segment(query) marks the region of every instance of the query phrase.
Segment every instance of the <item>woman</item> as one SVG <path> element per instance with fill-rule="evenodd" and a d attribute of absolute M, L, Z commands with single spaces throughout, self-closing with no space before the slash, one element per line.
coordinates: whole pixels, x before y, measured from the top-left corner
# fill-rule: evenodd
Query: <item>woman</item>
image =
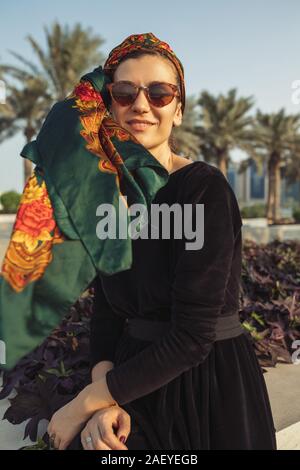
<path fill-rule="evenodd" d="M 131 449 L 180 450 L 223 449 L 276 449 L 275 430 L 265 383 L 249 337 L 240 325 L 238 314 L 241 267 L 241 219 L 237 201 L 226 179 L 218 169 L 204 162 L 194 162 L 173 152 L 169 145 L 172 127 L 181 125 L 185 102 L 183 70 L 180 62 L 168 45 L 150 34 L 132 35 L 111 51 L 104 68 L 112 78 L 110 111 L 114 119 L 125 129 L 135 136 L 169 172 L 168 182 L 155 195 L 152 204 L 180 205 L 190 204 L 193 212 L 192 225 L 198 232 L 201 228 L 194 219 L 197 204 L 204 204 L 204 242 L 202 248 L 186 249 L 189 236 L 175 237 L 173 230 L 179 227 L 171 224 L 171 237 L 163 237 L 159 226 L 158 237 L 132 239 L 133 261 L 131 269 L 109 276 L 99 275 L 95 281 L 95 303 L 91 326 L 91 355 L 92 383 L 71 402 L 54 414 L 47 430 L 56 449 L 80 448 L 79 440 L 85 450 Z M 157 228 L 151 214 L 149 227 Z"/>

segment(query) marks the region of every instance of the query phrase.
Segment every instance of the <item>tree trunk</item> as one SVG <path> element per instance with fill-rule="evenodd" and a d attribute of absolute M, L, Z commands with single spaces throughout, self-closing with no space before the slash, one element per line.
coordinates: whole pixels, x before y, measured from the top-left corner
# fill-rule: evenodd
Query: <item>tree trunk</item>
<path fill-rule="evenodd" d="M 281 183 L 280 170 L 280 156 L 277 152 L 273 152 L 270 157 L 268 164 L 268 171 L 269 183 L 268 188 L 267 211 L 267 218 L 268 224 L 276 223 L 280 217 L 280 187 Z"/>
<path fill-rule="evenodd" d="M 32 174 L 33 166 L 31 161 L 25 158 L 24 157 L 23 168 L 24 182 L 24 186 L 25 186 L 29 178 Z M 27 143 L 31 141 L 35 133 L 34 129 L 31 126 L 27 126 L 24 132 L 26 139 L 26 141 Z"/>
<path fill-rule="evenodd" d="M 227 152 L 223 150 L 220 150 L 218 153 L 218 166 L 219 168 L 226 178 L 227 178 L 227 171 L 228 161 Z"/>
<path fill-rule="evenodd" d="M 281 217 L 280 207 L 281 205 L 281 183 L 280 164 L 280 160 L 276 163 L 275 170 L 275 185 L 274 192 L 275 190 L 274 207 L 274 219 L 275 223 L 279 221 Z"/>
<path fill-rule="evenodd" d="M 267 208 L 267 213 L 266 215 L 267 219 L 267 223 L 269 224 L 273 223 L 273 216 L 274 196 L 274 176 L 275 172 L 274 169 L 274 165 L 270 157 L 268 164 L 268 187 Z"/>
<path fill-rule="evenodd" d="M 25 186 L 29 178 L 32 174 L 33 166 L 31 161 L 26 158 L 25 157 L 23 162 L 24 180 L 24 186 Z"/>

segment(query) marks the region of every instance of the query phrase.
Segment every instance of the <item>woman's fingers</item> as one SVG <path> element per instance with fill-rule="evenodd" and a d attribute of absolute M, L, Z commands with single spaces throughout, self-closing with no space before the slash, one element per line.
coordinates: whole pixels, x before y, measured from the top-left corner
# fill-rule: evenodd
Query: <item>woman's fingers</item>
<path fill-rule="evenodd" d="M 94 446 L 95 450 L 113 450 L 113 448 L 104 440 L 102 435 L 101 430 L 97 422 L 95 423 L 94 424 L 93 430 Z"/>
<path fill-rule="evenodd" d="M 90 419 L 81 433 L 81 437 L 82 447 L 86 450 L 128 450 L 127 446 L 120 441 L 120 437 L 123 435 L 126 440 L 130 433 L 131 421 L 130 415 L 122 409 L 115 408 L 111 408 L 106 410 L 100 410 Z M 114 427 L 117 429 L 117 435 L 115 434 Z"/>
<path fill-rule="evenodd" d="M 89 426 L 84 429 L 84 430 L 81 434 L 81 439 L 82 445 L 85 450 L 112 450 L 102 441 L 100 433 L 98 427 L 94 425 L 95 426 Z"/>
<path fill-rule="evenodd" d="M 126 438 L 130 430 L 130 417 L 124 410 L 120 409 L 121 410 L 115 410 L 116 414 L 112 415 L 108 413 L 105 415 L 99 417 L 98 425 L 100 432 L 102 438 L 105 443 L 114 450 L 128 450 L 126 446 L 120 440 L 120 438 L 123 434 Z M 118 431 L 117 432 L 118 435 L 115 434 L 113 426 L 117 426 Z M 121 434 L 119 431 L 121 425 Z"/>
<path fill-rule="evenodd" d="M 121 409 L 117 419 L 118 423 L 117 437 L 119 440 L 121 436 L 124 436 L 126 441 L 130 433 L 131 429 L 131 419 L 130 415 L 122 410 Z"/>
<path fill-rule="evenodd" d="M 50 449 L 57 450 L 64 450 L 67 448 L 68 444 L 68 442 L 63 439 L 58 435 L 52 432 L 53 433 L 49 433 L 51 432 L 49 428 L 47 431 L 49 435 L 49 437 Z"/>
<path fill-rule="evenodd" d="M 93 441 L 91 437 L 91 441 L 89 438 L 92 436 L 85 434 L 81 433 L 81 443 L 84 450 L 95 450 L 93 445 Z"/>
<path fill-rule="evenodd" d="M 72 407 L 71 402 L 66 405 L 55 412 L 52 417 L 49 424 L 47 429 L 49 436 L 53 436 L 52 443 L 52 448 L 59 450 L 65 450 L 72 440 L 79 432 L 82 426 L 83 422 L 81 422 L 78 415 L 72 411 Z"/>
<path fill-rule="evenodd" d="M 81 433 L 81 443 L 84 450 L 94 450 L 93 443 L 93 441 L 89 439 L 91 438 L 90 434 L 87 433 L 83 431 Z"/>
<path fill-rule="evenodd" d="M 61 444 L 61 439 L 57 436 L 55 436 L 55 438 L 53 442 L 54 442 L 54 448 L 55 450 L 59 450 L 60 442 Z"/>
<path fill-rule="evenodd" d="M 114 432 L 113 425 L 114 423 L 108 414 L 107 416 L 103 416 L 99 421 L 98 425 L 102 440 L 113 450 L 128 450 L 126 446 L 120 441 L 118 437 Z M 126 433 L 125 436 L 126 438 Z"/>

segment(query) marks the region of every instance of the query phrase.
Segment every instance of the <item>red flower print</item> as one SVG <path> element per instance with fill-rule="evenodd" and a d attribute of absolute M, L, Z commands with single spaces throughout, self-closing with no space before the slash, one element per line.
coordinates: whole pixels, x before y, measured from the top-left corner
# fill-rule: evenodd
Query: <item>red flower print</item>
<path fill-rule="evenodd" d="M 33 238 L 38 239 L 40 235 L 46 232 L 51 232 L 55 228 L 56 224 L 53 218 L 53 209 L 47 206 L 38 200 L 34 200 L 31 204 L 22 204 L 19 209 L 15 226 L 13 230 L 19 230 L 28 234 Z"/>
<path fill-rule="evenodd" d="M 102 102 L 102 99 L 100 94 L 96 92 L 91 84 L 87 82 L 84 82 L 80 83 L 76 86 L 74 91 L 76 95 L 80 100 L 85 101 L 93 101 Z"/>

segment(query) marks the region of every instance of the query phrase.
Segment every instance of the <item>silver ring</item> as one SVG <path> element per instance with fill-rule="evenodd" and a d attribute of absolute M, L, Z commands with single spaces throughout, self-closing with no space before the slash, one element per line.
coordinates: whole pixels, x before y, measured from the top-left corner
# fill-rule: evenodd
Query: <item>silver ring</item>
<path fill-rule="evenodd" d="M 92 440 L 91 436 L 88 436 L 85 440 L 87 444 L 91 442 L 92 442 Z"/>

